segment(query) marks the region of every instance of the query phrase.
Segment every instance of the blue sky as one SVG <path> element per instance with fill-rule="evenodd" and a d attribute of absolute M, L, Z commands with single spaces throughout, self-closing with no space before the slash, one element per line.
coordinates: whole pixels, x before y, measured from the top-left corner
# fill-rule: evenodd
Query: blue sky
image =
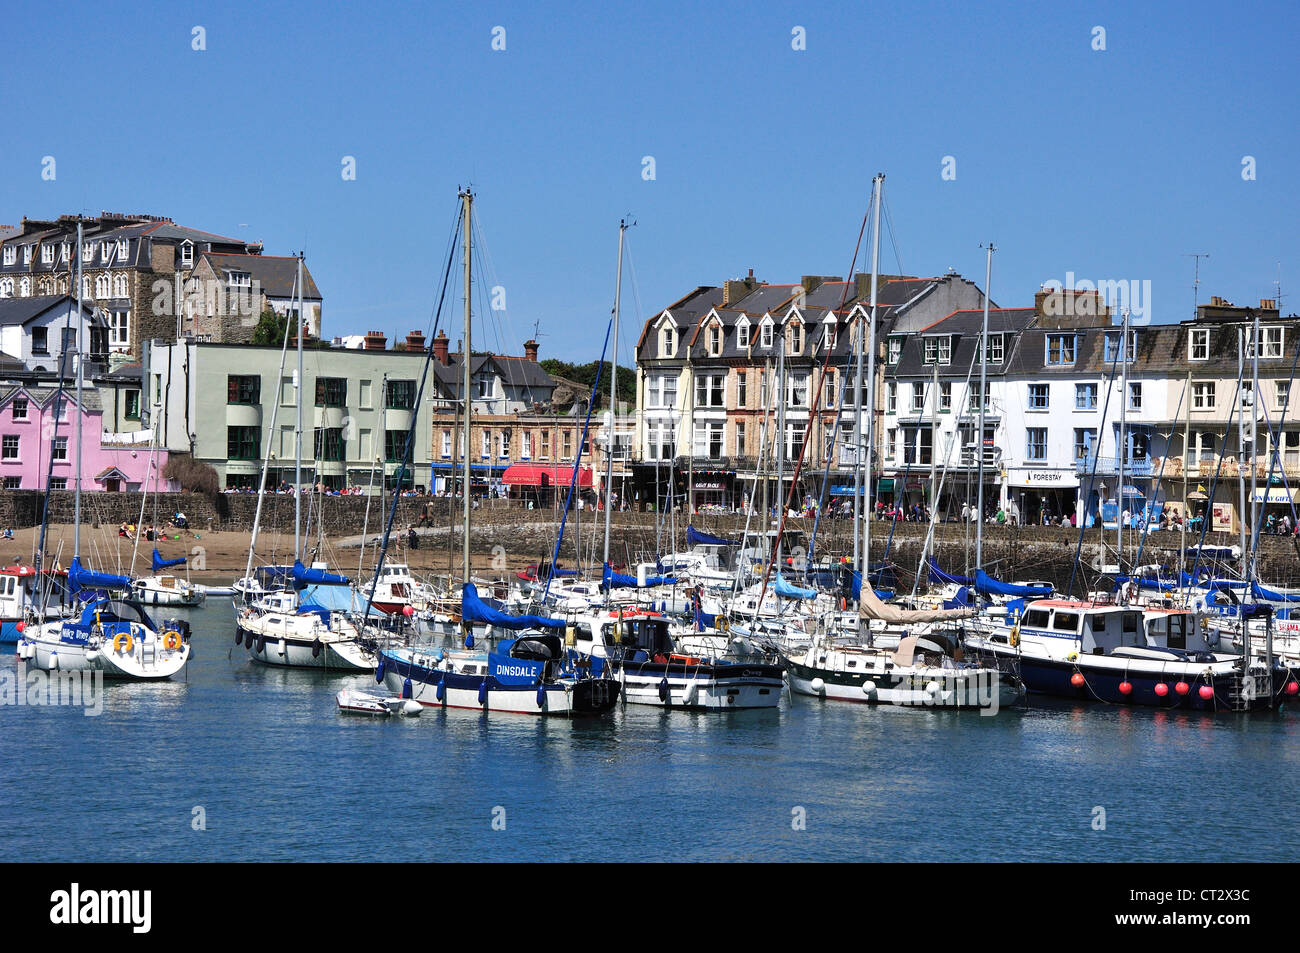
<path fill-rule="evenodd" d="M 991 294 L 1003 306 L 1027 305 L 1041 283 L 1055 278 L 1150 280 L 1155 321 L 1191 315 L 1193 252 L 1203 252 L 1201 300 L 1218 293 L 1242 305 L 1273 296 L 1280 261 L 1285 312 L 1300 310 L 1296 81 L 1297 12 L 1292 4 L 998 4 L 713 3 L 648 5 L 493 3 L 412 7 L 356 4 L 173 4 L 17 5 L 9 9 L 0 48 L 12 116 L 0 156 L 0 222 L 103 209 L 166 215 L 184 224 L 266 243 L 268 254 L 303 249 L 325 297 L 326 335 L 428 327 L 460 185 L 472 183 L 491 270 L 488 283 L 505 287 L 508 312 L 485 319 L 475 344 L 516 353 L 540 321 L 542 355 L 582 361 L 597 357 L 612 299 L 618 218 L 632 213 L 622 355 L 625 362 L 642 319 L 693 288 L 747 273 L 775 283 L 846 272 L 875 171 L 883 171 L 897 249 L 885 242 L 881 270 L 938 275 L 951 267 L 983 283 L 983 241 L 998 244 Z M 342 180 L 342 157 L 356 157 L 356 181 Z M 192 27 L 206 29 L 206 51 L 191 50 Z M 45 155 L 56 157 L 57 179 L 40 178 Z M 956 180 L 941 179 L 943 157 L 956 158 Z M 505 27 L 506 51 L 491 50 L 495 26 Z M 1256 179 L 1242 180 L 1242 157 L 1254 156 Z M 806 50 L 791 49 L 794 27 L 805 28 Z M 655 157 L 655 179 L 642 179 L 642 157 Z M 1105 28 L 1105 51 L 1092 50 L 1095 26 Z"/>

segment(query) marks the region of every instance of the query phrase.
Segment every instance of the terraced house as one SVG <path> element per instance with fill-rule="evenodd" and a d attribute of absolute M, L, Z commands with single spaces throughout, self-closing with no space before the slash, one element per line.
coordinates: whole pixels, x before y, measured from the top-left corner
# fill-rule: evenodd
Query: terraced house
<path fill-rule="evenodd" d="M 97 217 L 62 216 L 51 220 L 26 219 L 0 241 L 0 298 L 69 295 L 75 298 L 78 264 L 82 273 L 81 296 L 106 314 L 109 352 L 138 360 L 143 357 L 143 343 L 154 338 L 172 339 L 188 335 L 198 340 L 237 342 L 250 340 L 261 308 L 287 309 L 284 264 L 295 259 L 261 258 L 262 245 L 179 225 L 164 217 L 103 212 Z M 313 335 L 320 335 L 321 298 L 313 282 L 304 281 L 306 311 Z M 229 312 L 229 301 L 246 306 L 239 320 L 219 321 L 213 315 Z M 261 298 L 252 295 L 255 281 L 265 284 Z M 78 223 L 82 229 L 80 262 L 76 252 Z"/>
<path fill-rule="evenodd" d="M 834 495 L 852 495 L 857 451 L 856 438 L 868 387 L 876 386 L 876 415 L 881 413 L 880 365 L 890 330 L 925 325 L 961 306 L 981 306 L 984 296 L 974 284 L 953 273 L 939 277 L 880 276 L 877 297 L 877 380 L 864 380 L 862 398 L 856 393 L 856 333 L 867 328 L 871 276 L 859 273 L 851 282 L 836 277 L 804 276 L 798 284 L 766 284 L 751 274 L 745 278 L 696 289 L 645 322 L 638 344 L 637 463 L 631 467 L 639 500 L 664 506 L 670 496 L 695 508 L 736 508 L 751 499 L 783 499 L 806 433 L 812 430 L 800 480 L 806 492 L 819 487 L 829 459 Z M 781 487 L 774 481 L 773 450 L 786 460 Z M 778 433 L 777 407 L 783 408 L 784 427 Z M 760 481 L 760 456 L 766 459 Z"/>

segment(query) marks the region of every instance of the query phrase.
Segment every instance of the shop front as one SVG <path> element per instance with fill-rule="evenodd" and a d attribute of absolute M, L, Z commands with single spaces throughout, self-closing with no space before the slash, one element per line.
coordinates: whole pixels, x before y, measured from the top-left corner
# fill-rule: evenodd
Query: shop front
<path fill-rule="evenodd" d="M 690 475 L 690 499 L 692 511 L 697 513 L 720 512 L 730 512 L 739 505 L 739 500 L 733 499 L 735 470 L 701 470 L 697 468 Z"/>
<path fill-rule="evenodd" d="M 1010 468 L 1007 472 L 1007 494 L 1004 506 L 1009 516 L 1014 516 L 1021 525 L 1060 525 L 1063 518 L 1068 525 L 1072 515 L 1077 519 L 1081 504 L 1078 478 L 1074 470 L 1039 468 Z M 1099 496 L 1091 505 L 1094 513 L 1099 500 Z"/>
<path fill-rule="evenodd" d="M 590 467 L 576 468 L 572 465 L 526 464 L 512 464 L 500 474 L 500 484 L 509 498 L 522 501 L 534 508 L 544 508 L 562 505 L 567 498 L 572 487 L 577 493 L 577 499 L 589 503 L 593 484 L 593 474 Z"/>

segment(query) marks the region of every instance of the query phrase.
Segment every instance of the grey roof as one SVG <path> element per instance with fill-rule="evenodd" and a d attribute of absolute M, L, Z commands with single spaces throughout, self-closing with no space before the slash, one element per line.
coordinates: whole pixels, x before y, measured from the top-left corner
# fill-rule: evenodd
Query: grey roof
<path fill-rule="evenodd" d="M 24 324 L 65 302 L 72 302 L 76 300 L 70 295 L 39 296 L 8 298 L 0 298 L 0 326 L 19 326 Z M 83 301 L 83 312 L 94 317 L 95 309 Z"/>
<path fill-rule="evenodd" d="M 973 365 L 978 371 L 979 363 L 973 363 L 983 324 L 983 311 L 973 309 L 956 311 L 915 334 L 900 335 L 903 339 L 898 363 L 885 366 L 885 378 L 929 377 L 934 371 L 934 365 L 924 362 L 924 341 L 926 337 L 947 335 L 953 338 L 950 363 L 939 367 L 940 378 L 965 378 Z M 989 309 L 989 332 L 1011 335 L 1004 343 L 1004 363 L 1000 365 L 989 364 L 986 370 L 987 375 L 998 376 L 1007 373 L 1014 362 L 1026 329 L 1035 319 L 1036 313 L 1034 307 L 1007 309 Z"/>
<path fill-rule="evenodd" d="M 248 272 L 253 280 L 257 281 L 266 295 L 273 297 L 285 297 L 296 296 L 297 265 L 298 259 L 292 256 L 270 256 L 250 254 L 204 252 L 199 258 L 207 260 L 218 275 L 228 271 Z M 303 299 L 320 300 L 322 296 L 304 261 L 303 270 Z"/>

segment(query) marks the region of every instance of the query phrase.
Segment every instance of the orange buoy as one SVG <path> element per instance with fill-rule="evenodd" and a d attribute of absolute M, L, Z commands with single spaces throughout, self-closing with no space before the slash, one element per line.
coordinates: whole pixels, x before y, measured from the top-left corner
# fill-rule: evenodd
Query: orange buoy
<path fill-rule="evenodd" d="M 1077 688 L 1082 687 L 1085 683 L 1085 679 L 1081 672 L 1075 672 L 1070 679 L 1072 685 Z"/>

